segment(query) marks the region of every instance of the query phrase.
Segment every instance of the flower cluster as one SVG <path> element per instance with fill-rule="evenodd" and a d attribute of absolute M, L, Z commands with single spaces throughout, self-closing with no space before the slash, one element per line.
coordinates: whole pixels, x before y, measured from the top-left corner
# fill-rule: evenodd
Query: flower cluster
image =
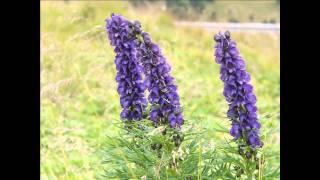
<path fill-rule="evenodd" d="M 145 75 L 145 83 L 148 88 L 149 92 L 148 100 L 151 104 L 150 118 L 156 125 L 165 123 L 169 123 L 170 127 L 175 128 L 179 128 L 183 124 L 183 120 L 182 111 L 180 107 L 179 96 L 177 92 L 177 87 L 174 83 L 174 78 L 170 74 L 171 69 L 165 58 L 162 54 L 161 49 L 156 44 L 152 42 L 150 37 L 148 33 L 141 33 L 143 41 L 139 47 L 138 57 L 143 66 L 144 71 Z"/>
<path fill-rule="evenodd" d="M 117 90 L 120 96 L 120 102 L 123 109 L 120 115 L 123 120 L 141 120 L 145 111 L 147 105 L 147 101 L 144 95 L 145 88 L 143 83 L 142 76 L 142 68 L 139 64 L 137 57 L 137 47 L 139 43 L 136 37 L 137 34 L 140 33 L 136 27 L 137 23 L 132 23 L 125 19 L 121 16 L 112 14 L 110 19 L 107 19 L 106 29 L 110 40 L 111 45 L 114 46 L 114 50 L 116 54 L 115 62 L 117 71 L 116 80 L 118 83 L 118 88 Z"/>
<path fill-rule="evenodd" d="M 240 55 L 235 42 L 230 39 L 230 34 L 227 30 L 225 33 L 219 33 L 214 36 L 216 43 L 215 59 L 217 63 L 221 65 L 220 73 L 221 75 L 221 79 L 224 83 L 224 89 L 223 93 L 226 99 L 229 104 L 229 109 L 227 115 L 232 121 L 232 127 L 230 133 L 234 138 L 236 140 L 240 139 L 242 140 L 253 149 L 257 148 L 262 146 L 259 135 L 260 124 L 257 117 L 256 97 L 253 93 L 253 87 L 249 83 L 250 79 L 250 75 L 246 72 L 245 68 L 245 64 L 243 60 Z"/>

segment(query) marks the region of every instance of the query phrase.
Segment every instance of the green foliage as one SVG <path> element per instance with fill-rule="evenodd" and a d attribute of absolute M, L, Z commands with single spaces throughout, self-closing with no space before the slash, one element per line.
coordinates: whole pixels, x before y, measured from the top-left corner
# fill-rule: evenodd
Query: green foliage
<path fill-rule="evenodd" d="M 193 125 L 185 125 L 180 132 L 164 126 L 155 128 L 150 124 L 149 120 L 126 124 L 124 127 L 118 125 L 121 130 L 119 134 L 115 136 L 108 136 L 105 151 L 105 156 L 104 163 L 106 164 L 105 173 L 101 175 L 101 179 L 240 179 L 275 179 L 279 178 L 279 173 L 278 168 L 272 169 L 269 165 L 265 163 L 265 156 L 271 156 L 271 154 L 265 155 L 263 151 L 258 151 L 258 155 L 249 160 L 238 154 L 237 147 L 234 142 L 226 142 L 216 145 L 213 139 L 204 139 L 205 129 L 201 129 Z M 174 144 L 174 136 L 178 133 L 185 137 L 179 147 Z"/>
<path fill-rule="evenodd" d="M 172 8 L 173 12 L 174 10 L 178 10 L 180 12 L 186 11 L 188 8 L 192 8 L 192 9 L 199 13 L 202 13 L 203 9 L 204 9 L 206 4 L 214 1 L 212 0 L 200 0 L 202 1 L 196 0 L 178 0 L 174 1 L 170 0 L 166 0 L 166 3 L 168 8 Z"/>
<path fill-rule="evenodd" d="M 151 8 L 158 9 L 167 10 L 176 18 L 182 20 L 190 20 L 213 21 L 226 22 L 224 21 L 233 22 L 254 22 L 275 23 L 280 22 L 280 0 L 264 1 L 225 1 L 203 0 L 167 0 L 163 2 L 159 1 L 151 0 L 135 0 L 130 2 L 133 6 L 141 9 L 144 8 Z"/>
<path fill-rule="evenodd" d="M 106 168 L 106 178 L 118 178 L 122 179 L 139 178 L 145 176 L 152 179 L 157 179 L 167 177 L 178 177 L 188 175 L 193 164 L 187 164 L 181 160 L 189 155 L 184 154 L 187 147 L 190 154 L 195 154 L 193 146 L 194 147 L 198 139 L 190 138 L 188 137 L 195 134 L 189 133 L 184 133 L 185 138 L 185 142 L 192 141 L 186 148 L 183 143 L 181 146 L 177 146 L 173 140 L 175 135 L 183 133 L 174 131 L 170 128 L 163 126 L 154 129 L 152 125 L 151 126 L 149 121 L 132 124 L 130 124 L 130 128 L 126 127 L 118 136 L 108 137 L 107 142 L 107 146 L 105 154 L 108 158 L 103 162 L 112 163 L 107 166 L 112 168 Z"/>
<path fill-rule="evenodd" d="M 204 9 L 207 4 L 213 2 L 213 0 L 200 0 L 202 1 L 196 0 L 176 0 L 174 1 L 170 0 L 166 0 L 166 5 L 168 8 L 168 10 L 179 18 L 182 19 L 186 19 L 187 16 L 188 18 L 188 11 L 192 11 L 196 18 L 197 17 L 196 14 L 202 14 L 202 13 Z"/>

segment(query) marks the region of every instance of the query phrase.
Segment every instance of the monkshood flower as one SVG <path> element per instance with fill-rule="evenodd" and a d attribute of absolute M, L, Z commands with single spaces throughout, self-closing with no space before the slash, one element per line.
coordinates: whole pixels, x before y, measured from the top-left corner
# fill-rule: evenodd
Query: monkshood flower
<path fill-rule="evenodd" d="M 258 147 L 262 147 L 262 143 L 260 140 L 259 134 L 260 124 L 257 117 L 256 97 L 253 92 L 253 86 L 249 83 L 250 79 L 250 75 L 246 72 L 245 67 L 244 61 L 240 55 L 235 42 L 230 39 L 230 34 L 227 30 L 225 33 L 219 33 L 214 36 L 214 40 L 216 41 L 215 52 L 215 61 L 221 65 L 220 72 L 221 76 L 220 77 L 224 84 L 224 89 L 223 93 L 229 105 L 229 109 L 227 114 L 228 118 L 232 120 L 232 127 L 229 133 L 235 138 L 233 139 L 243 141 L 253 149 L 255 149 Z"/>
<path fill-rule="evenodd" d="M 120 96 L 120 102 L 123 109 L 120 115 L 123 120 L 140 120 L 143 118 L 143 114 L 147 105 L 147 101 L 144 95 L 145 88 L 143 83 L 142 76 L 142 68 L 139 64 L 137 57 L 137 50 L 138 40 L 136 39 L 137 29 L 134 24 L 125 19 L 121 16 L 112 14 L 111 17 L 106 20 L 106 28 L 111 45 L 114 46 L 114 50 L 116 54 L 115 61 L 117 71 L 116 80 L 118 82 L 118 86 L 117 90 Z"/>
<path fill-rule="evenodd" d="M 168 123 L 171 128 L 180 128 L 184 121 L 182 115 L 182 111 L 180 107 L 179 96 L 177 92 L 177 87 L 174 83 L 174 78 L 170 74 L 171 68 L 162 54 L 161 50 L 158 45 L 152 42 L 149 34 L 144 32 L 141 33 L 143 41 L 140 45 L 138 56 L 141 63 L 142 63 L 145 75 L 145 84 L 149 91 L 148 101 L 149 101 L 151 105 L 150 118 L 156 125 Z"/>

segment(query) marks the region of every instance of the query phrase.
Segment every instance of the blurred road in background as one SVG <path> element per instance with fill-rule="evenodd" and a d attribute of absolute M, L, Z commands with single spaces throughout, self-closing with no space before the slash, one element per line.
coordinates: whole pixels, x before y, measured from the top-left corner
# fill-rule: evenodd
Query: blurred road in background
<path fill-rule="evenodd" d="M 280 23 L 275 24 L 267 23 L 224 23 L 204 22 L 197 22 L 179 21 L 174 23 L 177 26 L 184 26 L 188 27 L 201 28 L 210 31 L 215 31 L 219 30 L 224 31 L 224 30 L 237 31 L 246 31 L 246 32 L 250 31 L 257 32 L 255 31 L 264 32 L 274 32 L 279 33 L 280 31 Z"/>

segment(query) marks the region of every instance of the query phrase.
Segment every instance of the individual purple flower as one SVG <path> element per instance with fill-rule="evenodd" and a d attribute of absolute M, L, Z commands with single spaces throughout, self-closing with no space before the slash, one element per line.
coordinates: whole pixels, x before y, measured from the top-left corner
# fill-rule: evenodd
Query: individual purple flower
<path fill-rule="evenodd" d="M 141 33 L 143 41 L 140 45 L 138 55 L 139 59 L 143 66 L 145 77 L 145 83 L 148 88 L 149 92 L 148 100 L 151 104 L 150 119 L 157 125 L 167 123 L 173 128 L 180 128 L 184 121 L 182 115 L 182 111 L 180 107 L 179 96 L 177 92 L 177 87 L 174 83 L 174 78 L 170 74 L 171 69 L 165 58 L 162 54 L 161 50 L 158 45 L 152 42 L 149 34 L 145 32 Z"/>
<path fill-rule="evenodd" d="M 219 33 L 214 36 L 214 40 L 216 41 L 215 52 L 215 61 L 221 65 L 220 72 L 221 76 L 220 77 L 224 84 L 224 89 L 223 93 L 229 105 L 229 109 L 227 113 L 228 118 L 232 120 L 232 127 L 230 133 L 234 138 L 236 140 L 242 140 L 253 149 L 255 149 L 258 147 L 262 147 L 262 143 L 259 136 L 260 123 L 258 122 L 257 113 L 256 101 L 256 97 L 253 93 L 253 88 L 250 84 L 250 75 L 246 72 L 245 67 L 244 61 L 240 55 L 239 51 L 236 46 L 235 42 L 230 39 L 230 34 L 227 30 L 225 33 Z"/>
<path fill-rule="evenodd" d="M 137 51 L 138 41 L 135 34 L 139 33 L 136 27 L 135 29 L 136 24 L 132 23 L 125 19 L 121 16 L 112 14 L 110 18 L 106 20 L 106 28 L 111 45 L 114 46 L 114 50 L 116 54 L 115 61 L 117 71 L 116 80 L 118 82 L 118 86 L 117 90 L 120 96 L 120 102 L 123 109 L 120 115 L 123 120 L 141 120 L 145 111 L 147 104 L 146 98 L 144 96 L 145 86 L 144 88 L 142 77 L 142 68 L 139 64 L 137 57 Z"/>

